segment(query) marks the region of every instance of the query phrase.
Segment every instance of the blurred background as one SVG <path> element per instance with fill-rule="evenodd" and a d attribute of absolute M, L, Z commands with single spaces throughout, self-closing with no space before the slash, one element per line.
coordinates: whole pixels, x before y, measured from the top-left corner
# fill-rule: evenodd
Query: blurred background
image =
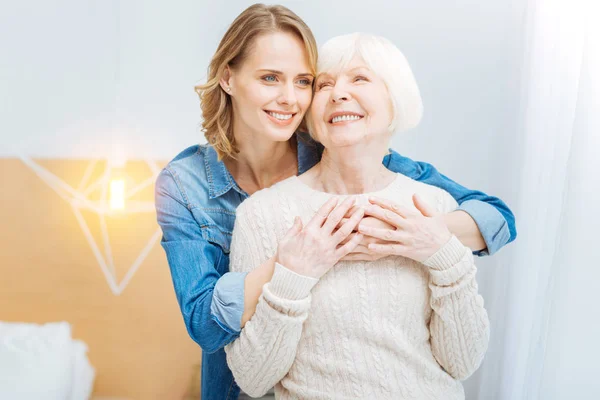
<path fill-rule="evenodd" d="M 0 16 L 0 317 L 0 335 L 34 335 L 33 323 L 67 322 L 51 326 L 54 338 L 69 336 L 80 345 L 72 347 L 82 363 L 68 367 L 71 381 L 88 382 L 93 389 L 79 388 L 79 398 L 110 399 L 199 399 L 200 349 L 188 336 L 175 297 L 153 206 L 154 179 L 162 167 L 181 150 L 204 139 L 200 131 L 201 118 L 195 85 L 204 81 L 209 60 L 231 21 L 253 1 L 87 1 L 2 1 Z M 600 327 L 596 289 L 600 280 L 598 247 L 600 191 L 600 28 L 598 0 L 409 1 L 299 0 L 281 2 L 309 23 L 320 45 L 333 36 L 360 30 L 390 38 L 408 58 L 422 93 L 425 111 L 421 124 L 410 132 L 393 137 L 392 147 L 403 155 L 434 164 L 441 172 L 462 184 L 504 199 L 517 216 L 518 239 L 492 257 L 479 259 L 478 280 L 493 327 L 490 348 L 481 368 L 465 384 L 468 399 L 600 399 L 598 367 Z M 63 364 L 49 358 L 45 366 L 61 379 Z M 24 386 L 37 383 L 11 371 Z"/>

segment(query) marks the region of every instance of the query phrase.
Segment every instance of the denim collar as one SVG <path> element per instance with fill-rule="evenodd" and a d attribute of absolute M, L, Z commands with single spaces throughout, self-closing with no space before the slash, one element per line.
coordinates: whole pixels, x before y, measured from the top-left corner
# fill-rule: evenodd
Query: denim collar
<path fill-rule="evenodd" d="M 210 145 L 200 147 L 204 153 L 204 161 L 209 187 L 209 195 L 210 199 L 214 199 L 223 195 L 233 188 L 241 194 L 248 196 L 237 184 L 226 167 L 223 161 L 219 161 L 216 150 Z M 314 141 L 307 133 L 301 132 L 296 132 L 297 139 L 298 171 L 299 175 L 311 168 L 320 160 L 323 149 L 322 145 Z"/>
<path fill-rule="evenodd" d="M 209 190 L 209 198 L 212 199 L 221 196 L 237 185 L 222 160 L 218 161 L 218 155 L 215 149 L 211 145 L 201 146 L 204 153 L 204 161 Z"/>

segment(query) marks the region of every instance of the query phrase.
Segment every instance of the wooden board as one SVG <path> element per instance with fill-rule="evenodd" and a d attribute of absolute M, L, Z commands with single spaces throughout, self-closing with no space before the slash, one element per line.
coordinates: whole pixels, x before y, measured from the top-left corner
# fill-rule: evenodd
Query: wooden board
<path fill-rule="evenodd" d="M 0 320 L 18 322 L 68 321 L 73 326 L 73 336 L 86 342 L 89 347 L 88 356 L 97 373 L 93 397 L 108 397 L 146 400 L 199 398 L 200 347 L 188 337 L 177 303 L 165 254 L 158 241 L 122 293 L 116 296 L 110 289 L 68 201 L 62 198 L 19 159 L 0 159 Z M 117 277 L 121 279 L 157 227 L 155 212 L 126 216 L 107 221 Z M 46 169 L 76 188 L 90 162 L 86 160 L 35 160 Z M 141 162 L 128 162 L 125 170 L 138 180 L 149 173 Z M 99 218 L 93 213 L 83 213 L 93 237 L 101 238 Z M 152 201 L 154 185 L 138 195 Z"/>

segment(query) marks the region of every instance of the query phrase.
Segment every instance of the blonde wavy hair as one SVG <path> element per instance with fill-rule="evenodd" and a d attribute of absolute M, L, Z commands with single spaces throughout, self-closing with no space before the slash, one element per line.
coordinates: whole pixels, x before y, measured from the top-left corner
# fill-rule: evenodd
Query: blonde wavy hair
<path fill-rule="evenodd" d="M 316 68 L 318 49 L 316 42 L 311 30 L 302 19 L 286 7 L 279 5 L 268 6 L 263 4 L 254 4 L 242 12 L 233 22 L 223 37 L 209 65 L 206 83 L 194 87 L 200 98 L 200 105 L 203 117 L 202 128 L 206 139 L 216 150 L 220 160 L 226 157 L 234 157 L 239 151 L 236 145 L 233 133 L 233 110 L 231 98 L 220 86 L 220 81 L 227 66 L 231 68 L 241 65 L 252 49 L 255 39 L 260 35 L 268 33 L 285 32 L 297 35 L 304 43 L 308 55 L 311 68 L 311 73 L 316 74 Z"/>

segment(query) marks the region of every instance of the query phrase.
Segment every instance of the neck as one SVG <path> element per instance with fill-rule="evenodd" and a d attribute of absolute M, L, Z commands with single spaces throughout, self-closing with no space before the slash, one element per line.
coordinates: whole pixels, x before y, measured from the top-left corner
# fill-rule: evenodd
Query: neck
<path fill-rule="evenodd" d="M 236 142 L 239 152 L 236 156 L 236 159 L 230 158 L 224 159 L 225 164 L 239 186 L 249 194 L 261 189 L 269 187 L 281 180 L 297 174 L 296 139 L 294 135 L 290 140 L 282 142 L 275 142 L 271 140 L 261 140 L 261 138 L 251 137 L 241 137 L 236 136 Z"/>
<path fill-rule="evenodd" d="M 381 163 L 387 151 L 387 140 L 385 146 L 374 143 L 362 143 L 354 145 L 334 148 L 324 150 L 321 162 L 308 172 L 305 182 L 319 190 L 335 194 L 357 194 L 377 191 L 388 185 L 396 175 L 390 171 Z"/>

